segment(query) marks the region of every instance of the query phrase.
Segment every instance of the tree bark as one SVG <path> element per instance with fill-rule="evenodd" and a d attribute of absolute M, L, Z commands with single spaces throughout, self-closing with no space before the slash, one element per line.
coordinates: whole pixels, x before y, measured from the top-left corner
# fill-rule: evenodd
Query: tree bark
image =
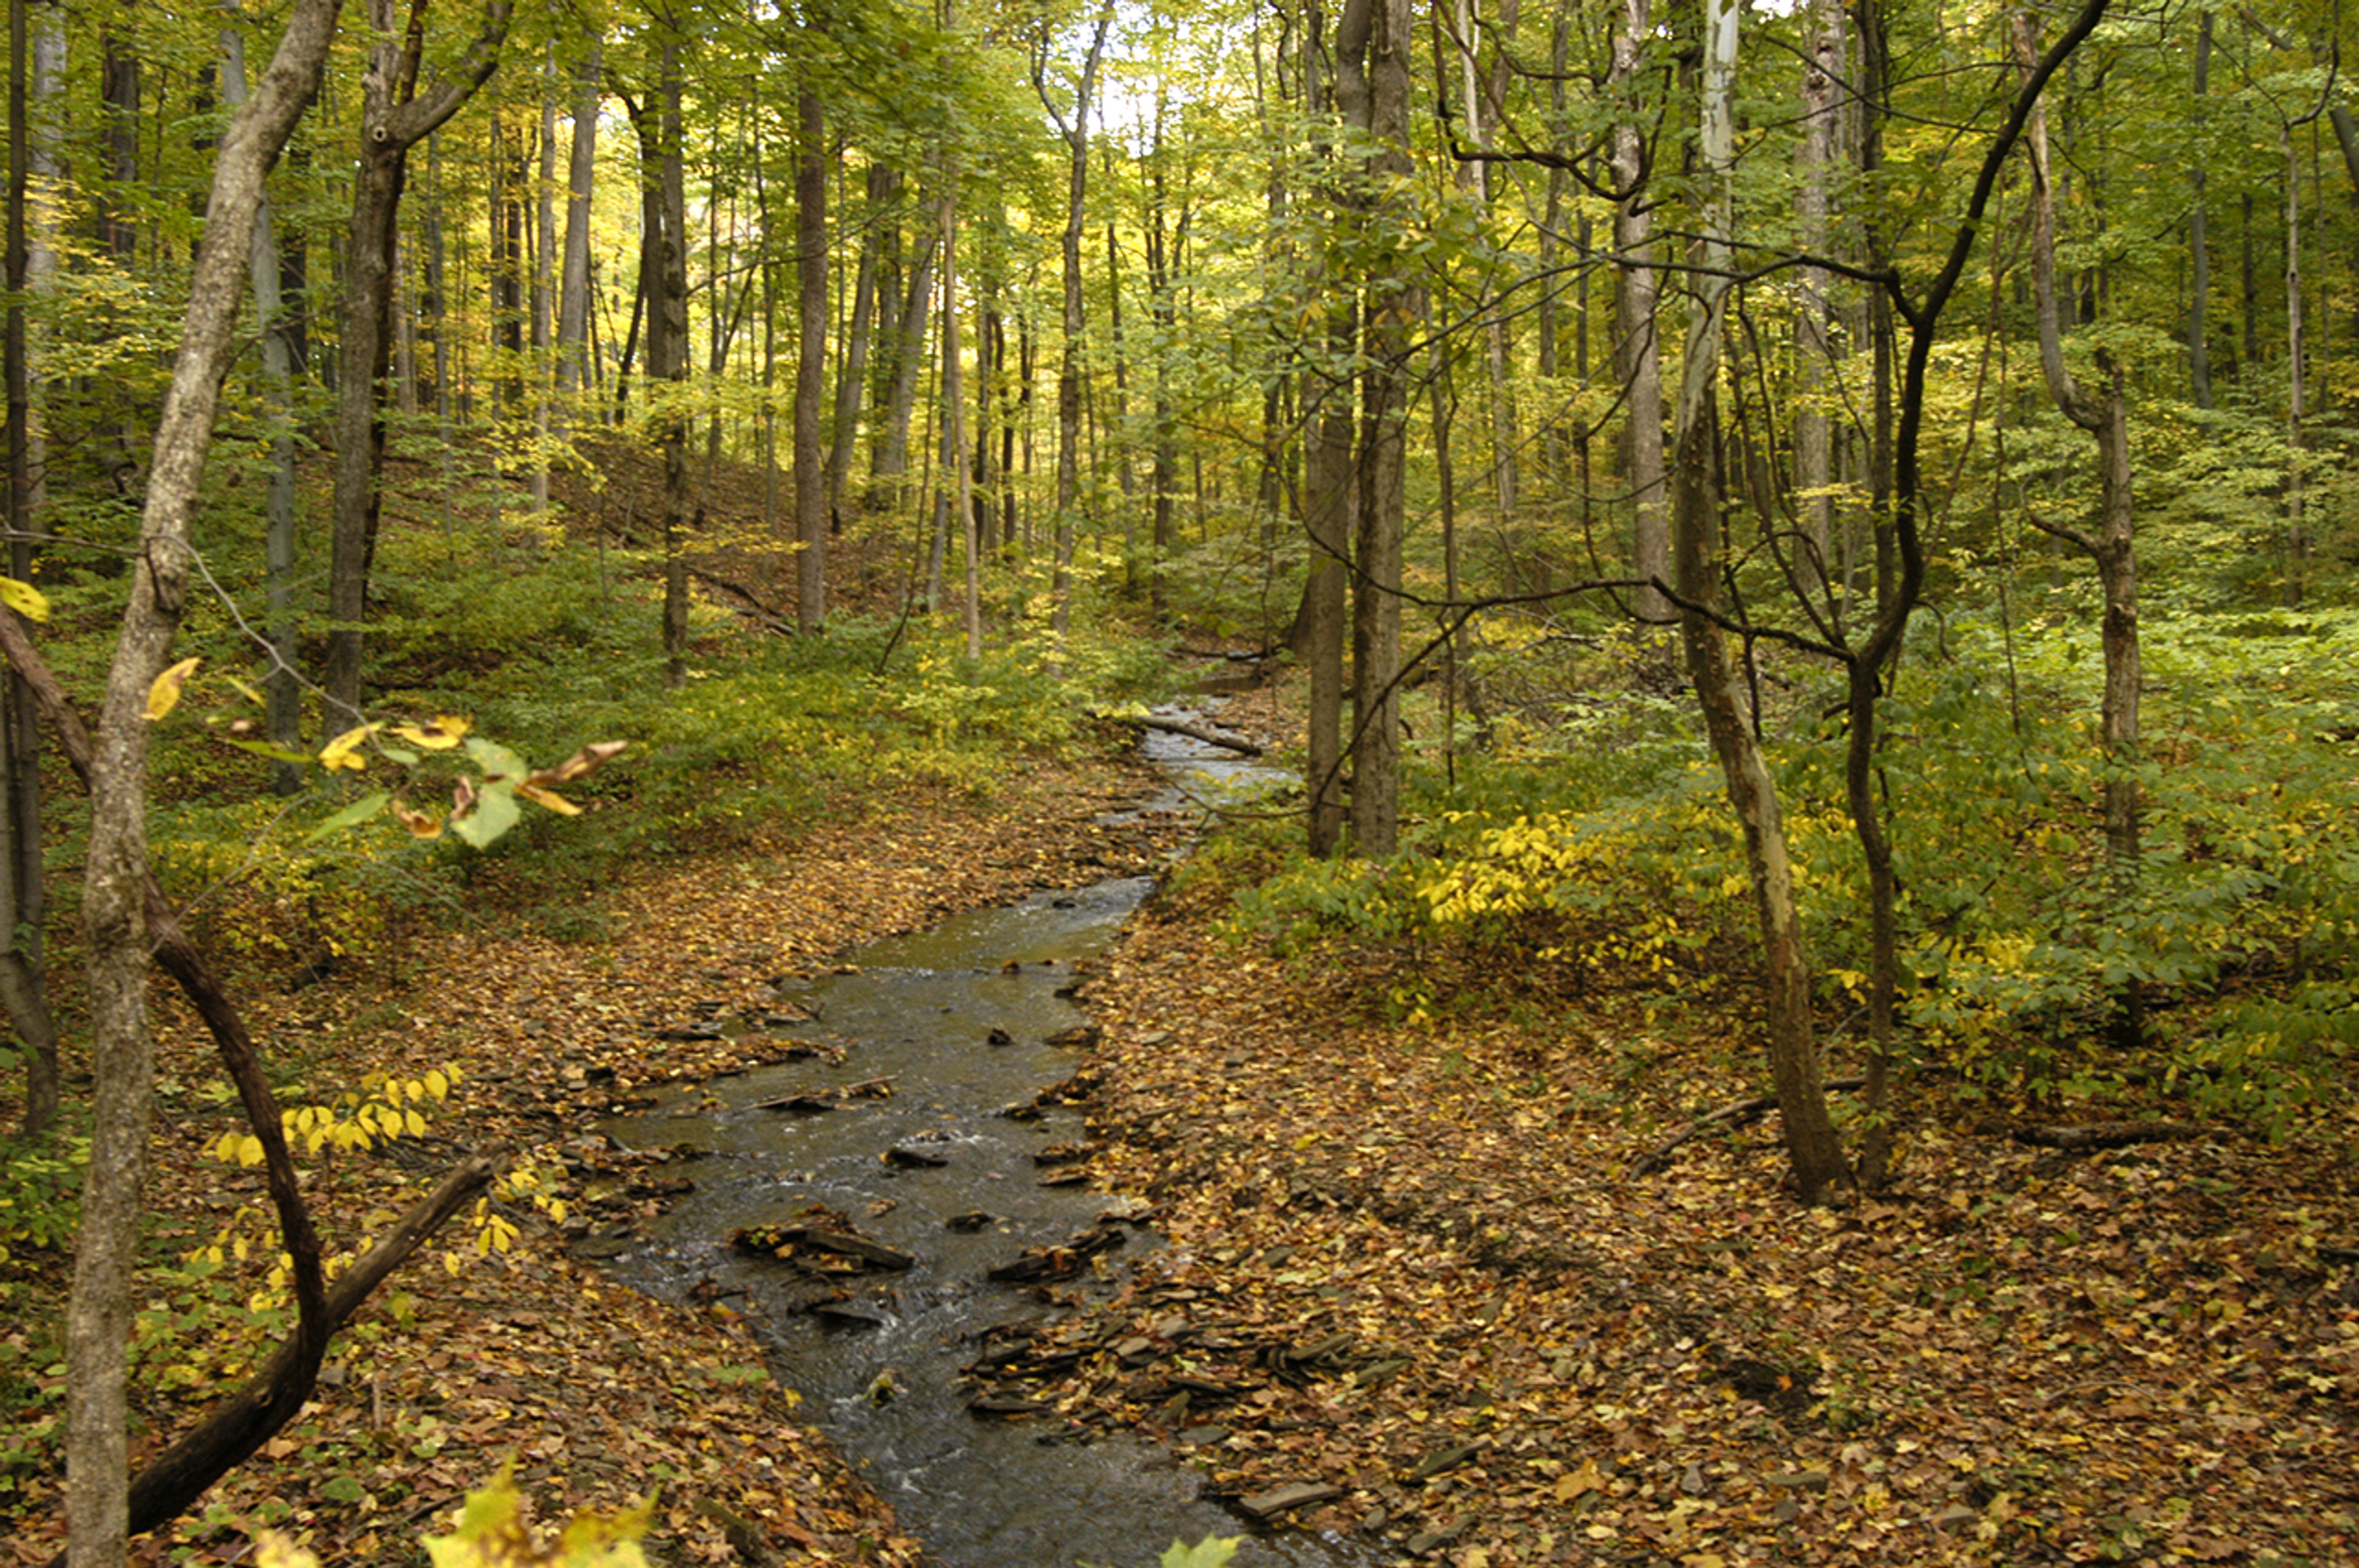
<path fill-rule="evenodd" d="M 1409 329 L 1420 311 L 1409 265 L 1388 237 L 1378 273 L 1368 279 L 1359 478 L 1362 495 L 1354 552 L 1353 658 L 1354 726 L 1352 825 L 1353 853 L 1365 859 L 1388 859 L 1397 849 L 1400 763 L 1398 711 Z M 1408 0 L 1376 0 L 1369 42 L 1365 126 L 1372 149 L 1366 169 L 1378 194 L 1372 213 L 1377 231 L 1390 236 L 1406 233 L 1411 221 L 1401 194 L 1413 167 L 1409 153 L 1409 56 L 1413 44 Z"/>
<path fill-rule="evenodd" d="M 1085 326 L 1082 243 L 1086 214 L 1089 118 L 1094 81 L 1114 16 L 1110 5 L 1100 13 L 1084 63 L 1075 78 L 1071 120 L 1060 110 L 1048 88 L 1045 76 L 1046 32 L 1035 45 L 1033 80 L 1037 94 L 1064 139 L 1068 150 L 1067 211 L 1061 241 L 1062 333 L 1058 387 L 1059 439 L 1053 543 L 1052 633 L 1060 648 L 1070 628 L 1071 568 L 1081 509 L 1079 479 L 1082 397 L 1082 376 Z"/>
<path fill-rule="evenodd" d="M 38 713 L 31 690 L 14 672 L 7 677 L 0 720 L 0 1001 L 25 1051 L 26 1096 L 21 1128 L 28 1135 L 44 1131 L 60 1109 L 57 1033 L 48 994 L 45 958 L 46 907 Z M 10 0 L 9 159 L 5 243 L 5 437 L 8 464 L 9 574 L 23 582 L 32 577 L 36 458 L 32 433 L 30 349 L 24 306 L 29 274 L 27 188 L 31 173 L 28 0 Z"/>
<path fill-rule="evenodd" d="M 588 353 L 590 303 L 590 225 L 595 171 L 596 137 L 603 63 L 603 39 L 593 38 L 577 73 L 568 157 L 568 186 L 557 330 L 557 377 L 560 398 L 556 427 L 561 431 L 571 425 L 566 401 L 591 391 L 593 379 Z"/>
<path fill-rule="evenodd" d="M 2101 710 L 2102 742 L 2106 757 L 2104 812 L 2110 874 L 2116 898 L 2126 899 L 2136 891 L 2141 853 L 2141 795 L 2134 770 L 2139 759 L 2141 669 L 2131 466 L 2123 372 L 2101 354 L 2099 366 L 2109 381 L 2104 391 L 2093 391 L 2080 384 L 2064 360 L 2055 265 L 2056 216 L 2043 108 L 2034 107 L 2027 123 L 2026 138 L 2033 177 L 2032 266 L 2042 373 L 2051 397 L 2069 420 L 2092 435 L 2097 447 L 2100 487 L 2099 516 L 2093 532 L 2055 521 L 2041 525 L 2086 553 L 2097 568 L 2104 607 L 2102 636 L 2105 675 Z M 2142 999 L 2134 978 L 2119 994 L 2116 1030 L 2127 1045 L 2142 1033 Z M 2017 21 L 2017 54 L 2027 70 L 2035 55 L 2028 16 Z"/>
<path fill-rule="evenodd" d="M 1734 82 L 1739 34 L 1737 0 L 1705 0 L 1698 163 L 1705 191 L 1697 272 L 1676 415 L 1676 454 L 1670 468 L 1672 527 L 1683 646 L 1690 679 L 1745 842 L 1748 871 L 1762 940 L 1769 1059 L 1788 1156 L 1803 1202 L 1817 1205 L 1846 1174 L 1840 1142 L 1830 1117 L 1810 1009 L 1810 976 L 1777 784 L 1754 732 L 1718 618 L 1726 566 L 1719 514 L 1723 503 L 1716 384 L 1727 296 L 1733 203 Z"/>
<path fill-rule="evenodd" d="M 406 183 L 408 152 L 466 103 L 495 70 L 507 30 L 512 0 L 487 0 L 484 26 L 453 72 L 423 98 L 417 94 L 424 45 L 422 30 L 405 36 L 397 26 L 395 0 L 366 0 L 372 43 L 363 79 L 362 133 L 346 254 L 347 283 L 341 312 L 335 472 L 328 595 L 330 622 L 322 681 L 332 729 L 359 717 L 364 654 L 363 622 L 380 513 L 379 485 L 385 440 L 381 384 L 389 359 L 398 207 Z M 437 332 L 438 406 L 448 407 L 441 334 Z"/>
<path fill-rule="evenodd" d="M 160 418 L 142 517 L 142 540 L 92 753 L 91 830 L 82 901 L 94 1086 L 92 1133 L 67 1325 L 69 1379 L 67 1506 L 71 1568 L 119 1568 L 125 1559 L 127 1529 L 125 1355 L 152 1098 L 152 1042 L 147 1011 L 148 947 L 146 769 L 151 726 L 143 716 L 149 690 L 166 663 L 187 594 L 191 553 L 189 539 L 265 177 L 301 113 L 316 93 L 341 0 L 299 0 L 255 95 L 233 119 L 217 148 L 205 234 L 198 254 L 181 342 Z"/>
<path fill-rule="evenodd" d="M 883 431 L 873 453 L 872 480 L 866 504 L 872 509 L 898 505 L 903 498 L 910 432 L 920 376 L 927 362 L 928 320 L 934 291 L 934 265 L 940 240 L 939 224 L 929 224 L 919 240 L 909 271 L 907 297 L 897 316 L 895 362 Z"/>
<path fill-rule="evenodd" d="M 292 751 L 300 748 L 301 699 L 293 595 L 296 567 L 296 447 L 293 397 L 296 366 L 283 310 L 281 263 L 274 239 L 271 206 L 266 194 L 257 210 L 249 254 L 249 276 L 260 343 L 266 401 L 270 414 L 272 462 L 266 517 L 266 612 L 265 633 L 268 666 L 264 678 L 267 733 L 273 744 Z M 225 104 L 234 110 L 245 100 L 246 89 L 242 34 L 225 31 L 222 91 Z M 273 791 L 288 796 L 301 788 L 301 769 L 297 763 L 273 762 Z"/>
<path fill-rule="evenodd" d="M 1669 579 L 1670 549 L 1664 465 L 1662 395 L 1657 324 L 1660 289 L 1654 261 L 1649 158 L 1637 79 L 1644 46 L 1653 28 L 1650 0 L 1625 0 L 1614 39 L 1609 83 L 1619 109 L 1612 137 L 1611 166 L 1615 195 L 1616 322 L 1615 362 L 1625 397 L 1623 475 L 1631 512 L 1631 576 L 1648 583 Z M 1642 588 L 1633 597 L 1633 609 L 1643 620 L 1662 620 L 1669 614 L 1668 602 L 1651 588 Z"/>
<path fill-rule="evenodd" d="M 826 195 L 831 158 L 820 99 L 815 87 L 807 81 L 799 96 L 799 144 L 797 151 L 797 200 L 799 332 L 794 419 L 794 479 L 799 543 L 797 625 L 806 634 L 818 632 L 826 614 L 825 568 L 829 525 L 826 466 L 822 451 L 821 401 L 824 389 L 828 293 Z"/>

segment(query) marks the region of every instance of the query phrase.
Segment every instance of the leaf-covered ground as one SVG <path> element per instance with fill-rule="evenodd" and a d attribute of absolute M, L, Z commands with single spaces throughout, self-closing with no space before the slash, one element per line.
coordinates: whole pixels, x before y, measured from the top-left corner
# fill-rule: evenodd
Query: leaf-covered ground
<path fill-rule="evenodd" d="M 1546 974 L 1445 977 L 1437 1022 L 1394 1022 L 1381 1000 L 1418 968 L 1417 954 L 1338 947 L 1291 962 L 1220 936 L 1221 902 L 1179 896 L 1153 904 L 1088 993 L 1106 1036 L 1093 1119 L 1104 1184 L 1159 1200 L 1171 1247 L 1142 1263 L 1114 1303 L 992 1368 L 991 1383 L 1039 1392 L 1082 1427 L 1136 1426 L 1185 1445 L 1213 1487 L 1299 1526 L 1375 1532 L 1427 1560 L 1452 1564 L 2184 1562 L 2333 1564 L 2359 1561 L 2359 1208 L 2350 1105 L 2324 1108 L 2274 1147 L 2222 1125 L 2196 1137 L 2071 1154 L 2015 1138 L 2069 1113 L 1956 1104 L 1921 1084 L 1897 1189 L 1845 1209 L 1804 1211 L 1787 1195 L 1775 1116 L 1690 1142 L 1655 1176 L 1633 1169 L 1690 1119 L 1759 1088 L 1756 1021 L 1723 1004 L 1548 997 Z"/>
<path fill-rule="evenodd" d="M 232 1475 L 191 1517 L 140 1545 L 139 1562 L 236 1562 L 249 1551 L 247 1525 L 266 1522 L 297 1534 L 330 1564 L 413 1562 L 415 1538 L 509 1463 L 542 1520 L 658 1496 L 649 1552 L 656 1562 L 912 1564 L 919 1556 L 880 1500 L 797 1420 L 792 1394 L 769 1382 L 745 1324 L 639 1298 L 582 1258 L 657 1212 L 680 1184 L 657 1156 L 621 1153 L 592 1129 L 658 1081 L 702 1079 L 747 1065 L 745 1049 L 703 1027 L 723 1015 L 761 1011 L 779 978 L 810 974 L 858 942 L 930 925 L 946 913 L 1158 864 L 1178 833 L 1169 820 L 1107 827 L 1093 817 L 1152 784 L 1130 766 L 1013 763 L 987 803 L 933 792 L 846 803 L 834 827 L 766 852 L 656 865 L 603 894 L 614 940 L 571 946 L 498 925 L 251 1005 L 277 1069 L 322 1099 L 371 1076 L 456 1068 L 460 1081 L 425 1137 L 311 1162 L 310 1194 L 336 1248 L 407 1204 L 466 1147 L 503 1140 L 528 1154 L 569 1208 L 560 1225 L 522 1202 L 498 1210 L 518 1228 L 512 1247 L 479 1252 L 465 1217 L 398 1274 L 332 1349 L 318 1397 L 264 1454 Z M 265 1287 L 269 1246 L 258 1173 L 207 1158 L 207 1148 L 239 1125 L 201 1033 L 175 998 L 158 991 L 162 1092 L 153 1195 L 167 1259 L 227 1232 L 250 1239 L 250 1257 L 215 1284 L 234 1300 Z M 161 1334 L 139 1352 L 154 1384 L 137 1448 L 149 1453 L 196 1415 L 202 1390 L 244 1374 L 261 1339 Z M 0 1562 L 45 1563 L 60 1544 L 55 1476 L 0 1494 Z"/>
<path fill-rule="evenodd" d="M 2352 1107 L 2327 1108 L 2273 1147 L 2223 1125 L 2195 1138 L 2069 1154 L 2010 1136 L 2060 1112 L 1956 1104 L 1920 1084 L 1897 1190 L 1844 1210 L 1804 1212 L 1785 1193 L 1774 1116 L 1701 1136 L 1651 1176 L 1633 1170 L 1691 1118 L 1756 1089 L 1756 1027 L 1738 983 L 1688 1003 L 1611 990 L 1560 996 L 1545 973 L 1433 968 L 1434 955 L 1339 946 L 1291 961 L 1223 936 L 1218 899 L 1162 896 L 1093 979 L 1086 997 L 1105 1033 L 1093 1116 L 1097 1184 L 1157 1201 L 1170 1247 L 1119 1266 L 1114 1300 L 977 1357 L 978 1394 L 1046 1402 L 1043 1431 L 1140 1428 L 1178 1444 L 1213 1487 L 1285 1527 L 1344 1530 L 1455 1568 L 1516 1564 L 2359 1561 L 2359 1281 Z M 332 1357 L 328 1384 L 301 1421 L 142 1560 L 238 1561 L 249 1519 L 295 1528 L 331 1563 L 382 1563 L 510 1459 L 544 1519 L 658 1491 L 658 1561 L 917 1563 L 920 1548 L 796 1417 L 742 1323 L 634 1297 L 579 1258 L 659 1209 L 678 1183 L 658 1157 L 618 1154 L 590 1129 L 657 1080 L 696 1079 L 746 1065 L 698 1023 L 766 1004 L 774 979 L 946 912 L 1154 860 L 1171 833 L 1094 827 L 1096 810 L 1138 787 L 1134 773 L 1045 768 L 1012 773 L 990 805 L 921 795 L 858 803 L 832 831 L 747 857 L 658 866 L 612 890 L 614 941 L 565 946 L 501 928 L 408 955 L 407 984 L 367 971 L 270 1001 L 260 1025 L 288 1073 L 319 1088 L 455 1063 L 466 1076 L 429 1138 L 328 1165 L 314 1181 L 341 1237 L 430 1176 L 429 1158 L 496 1136 L 531 1149 L 572 1209 L 561 1228 L 520 1205 L 512 1250 L 415 1261 Z M 201 1154 L 232 1122 L 198 1039 L 171 1006 L 158 1205 L 194 1244 L 259 1200 L 256 1182 Z M 161 1341 L 146 1354 L 167 1383 L 234 1371 L 250 1346 Z M 55 1550 L 54 1497 L 39 1483 L 7 1504 L 15 1562 Z M 1412 1022 L 1383 1000 L 1412 977 L 1442 1000 Z M 152 1444 L 194 1408 L 154 1403 Z"/>

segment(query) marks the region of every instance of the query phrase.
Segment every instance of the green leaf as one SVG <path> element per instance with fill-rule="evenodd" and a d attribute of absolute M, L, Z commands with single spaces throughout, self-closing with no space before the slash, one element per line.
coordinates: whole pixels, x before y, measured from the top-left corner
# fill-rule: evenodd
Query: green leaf
<path fill-rule="evenodd" d="M 311 842 L 354 827 L 381 812 L 391 798 L 390 793 L 379 791 L 368 795 L 329 817 L 307 836 L 306 842 Z"/>
<path fill-rule="evenodd" d="M 315 760 L 307 752 L 296 752 L 266 742 L 232 738 L 225 738 L 231 745 L 272 761 L 294 763 L 308 766 Z"/>
<path fill-rule="evenodd" d="M 473 810 L 451 822 L 451 829 L 462 841 L 478 849 L 487 848 L 516 825 L 521 814 L 511 789 L 495 787 L 484 790 L 479 796 Z"/>
<path fill-rule="evenodd" d="M 507 749 L 489 741 L 471 737 L 465 741 L 466 750 L 484 773 L 487 784 L 523 778 L 528 771 L 523 761 Z"/>

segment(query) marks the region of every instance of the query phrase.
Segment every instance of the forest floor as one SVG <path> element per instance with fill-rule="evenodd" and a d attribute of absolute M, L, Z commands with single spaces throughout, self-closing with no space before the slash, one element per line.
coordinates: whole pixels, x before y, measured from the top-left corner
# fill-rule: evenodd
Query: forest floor
<path fill-rule="evenodd" d="M 389 1282 L 332 1350 L 317 1395 L 299 1418 L 187 1518 L 136 1548 L 142 1563 L 243 1562 L 256 1523 L 297 1535 L 328 1564 L 411 1561 L 408 1541 L 446 1527 L 461 1498 L 510 1464 L 539 1521 L 658 1498 L 647 1545 L 657 1563 L 917 1563 L 919 1547 L 898 1532 L 889 1509 L 795 1416 L 796 1396 L 766 1379 L 755 1337 L 726 1308 L 684 1309 L 634 1294 L 578 1255 L 655 1216 L 683 1184 L 662 1154 L 620 1152 L 594 1128 L 662 1083 L 704 1080 L 758 1062 L 731 1040 L 684 1038 L 711 1018 L 760 1010 L 779 979 L 821 973 L 847 948 L 1024 894 L 1158 867 L 1181 833 L 1173 819 L 1101 825 L 1094 818 L 1153 787 L 1149 771 L 1130 762 L 1014 763 L 985 800 L 934 790 L 845 803 L 835 825 L 790 842 L 650 866 L 601 895 L 612 940 L 559 943 L 527 925 L 494 925 L 335 974 L 301 990 L 250 998 L 248 1023 L 279 1066 L 322 1098 L 385 1075 L 456 1078 L 427 1134 L 317 1167 L 307 1191 L 334 1247 L 411 1202 L 468 1148 L 502 1141 L 531 1157 L 569 1210 L 560 1224 L 524 1202 L 497 1206 L 517 1234 L 483 1253 L 464 1215 Z M 208 1151 L 240 1124 L 201 1029 L 177 998 L 158 990 L 160 1110 L 150 1183 L 159 1256 L 174 1257 L 226 1231 L 255 1244 L 234 1294 L 261 1288 L 266 1206 L 256 1172 L 218 1162 Z M 260 1343 L 163 1339 L 138 1348 L 147 1371 L 179 1398 L 145 1411 L 134 1465 L 194 1417 L 207 1391 L 243 1378 Z M 60 1545 L 55 1476 L 38 1476 L 0 1498 L 0 1563 L 45 1563 Z"/>
<path fill-rule="evenodd" d="M 1551 1563 L 2211 1563 L 2326 1564 L 2359 1562 L 2359 1107 L 2312 1107 L 2273 1145 L 2231 1125 L 2189 1125 L 2168 1101 L 2072 1108 L 1975 1099 L 1936 1079 L 1910 1086 L 1897 1182 L 1871 1199 L 1810 1211 L 1793 1201 L 1774 1115 L 1731 1116 L 1665 1155 L 1672 1137 L 1763 1087 L 1759 1021 L 1741 974 L 1667 997 L 1658 980 L 1570 984 L 1543 961 L 1341 941 L 1288 959 L 1227 930 L 1225 893 L 1183 890 L 1153 902 L 1084 996 L 1105 1033 L 1092 1122 L 1102 1183 L 1157 1200 L 1169 1249 L 1141 1262 L 1114 1302 L 1002 1358 L 996 1379 L 1079 1429 L 1140 1429 L 1181 1445 L 1214 1490 L 1288 1526 L 1379 1535 L 1416 1557 L 1464 1568 Z"/>
<path fill-rule="evenodd" d="M 1155 1201 L 1168 1246 L 1123 1263 L 1113 1297 L 978 1357 L 978 1394 L 1040 1403 L 1043 1436 L 1136 1429 L 1171 1442 L 1219 1492 L 1280 1528 L 1335 1530 L 1451 1568 L 1566 1563 L 2027 1563 L 2108 1561 L 2344 1564 L 2359 1560 L 2359 1098 L 2299 1114 L 2277 1144 L 2218 1124 L 2177 1138 L 2071 1150 L 2024 1141 L 2076 1119 L 2070 1108 L 1969 1100 L 1939 1080 L 1910 1085 L 1897 1184 L 1872 1200 L 1806 1211 L 1788 1193 L 1775 1117 L 1732 1116 L 1642 1171 L 1679 1130 L 1759 1089 L 1758 1023 L 1743 975 L 1573 982 L 1543 962 L 1491 952 L 1335 942 L 1288 959 L 1227 930 L 1225 896 L 1211 879 L 1159 893 L 1084 989 L 1103 1037 L 1092 1116 L 1096 1184 Z M 487 922 L 251 1001 L 276 1066 L 321 1098 L 375 1075 L 458 1070 L 428 1134 L 317 1166 L 310 1195 L 346 1245 L 472 1146 L 502 1140 L 529 1152 L 571 1211 L 561 1221 L 513 1203 L 514 1244 L 480 1252 L 465 1218 L 394 1279 L 335 1347 L 313 1404 L 190 1517 L 137 1548 L 143 1563 L 244 1562 L 255 1522 L 299 1533 L 328 1564 L 415 1561 L 403 1543 L 446 1524 L 458 1499 L 510 1463 L 542 1521 L 656 1496 L 649 1552 L 659 1563 L 920 1563 L 922 1550 L 764 1375 L 755 1336 L 725 1309 L 658 1303 L 610 1281 L 582 1254 L 658 1216 L 682 1183 L 660 1152 L 623 1153 L 594 1129 L 665 1082 L 696 1082 L 753 1064 L 693 1024 L 764 1005 L 779 978 L 817 973 L 860 943 L 1024 893 L 1162 863 L 1178 825 L 1103 827 L 1095 817 L 1148 783 L 1129 763 L 1012 764 L 987 796 L 918 789 L 855 801 L 809 835 L 649 864 L 599 892 L 598 940 L 554 941 L 537 922 Z M 225 1234 L 267 1254 L 258 1177 L 206 1153 L 237 1121 L 193 1021 L 159 991 L 162 1102 L 153 1182 L 164 1258 Z M 159 1336 L 138 1352 L 164 1395 L 137 1442 L 152 1452 L 262 1346 Z M 59 1544 L 54 1477 L 0 1478 L 0 1564 L 46 1563 Z M 1264 691 L 1223 718 L 1284 741 L 1291 709 Z M 258 1260 L 207 1285 L 235 1301 L 264 1285 Z M 2161 1102 L 2083 1109 L 2083 1122 L 2176 1115 Z M 617 486 L 600 525 L 625 526 L 635 503 Z M 752 611 L 774 620 L 777 594 L 748 576 Z"/>

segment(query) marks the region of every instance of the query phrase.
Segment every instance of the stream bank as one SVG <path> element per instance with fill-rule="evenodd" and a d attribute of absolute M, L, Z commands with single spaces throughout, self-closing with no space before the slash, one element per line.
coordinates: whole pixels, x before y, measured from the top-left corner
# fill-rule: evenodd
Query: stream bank
<path fill-rule="evenodd" d="M 1149 1206 L 1097 1184 L 1077 1101 L 1087 1090 L 1080 1061 L 1097 1033 L 1071 999 L 1152 886 L 1135 876 L 1045 892 L 859 949 L 818 980 L 779 988 L 764 1010 L 717 1022 L 724 1034 L 766 1037 L 774 1065 L 665 1094 L 658 1104 L 604 1126 L 625 1146 L 669 1152 L 686 1189 L 639 1244 L 611 1249 L 617 1277 L 668 1300 L 721 1303 L 753 1322 L 776 1373 L 944 1568 L 1050 1568 L 1073 1562 L 1148 1564 L 1173 1541 L 1253 1532 L 1247 1514 L 1197 1498 L 1198 1481 L 1167 1448 L 1061 1424 L 1048 1406 L 995 1394 L 994 1370 L 1079 1307 L 1111 1295 L 1135 1259 L 1160 1247 Z M 1162 820 L 1188 808 L 1177 791 L 1240 788 L 1247 763 L 1179 736 L 1152 734 L 1146 749 L 1174 774 L 1170 787 L 1106 821 Z M 1335 1533 L 1282 1530 L 1245 1541 L 1240 1564 L 1334 1568 L 1382 1562 Z M 1197 1332 L 1176 1309 L 1164 1332 L 1183 1340 Z"/>

